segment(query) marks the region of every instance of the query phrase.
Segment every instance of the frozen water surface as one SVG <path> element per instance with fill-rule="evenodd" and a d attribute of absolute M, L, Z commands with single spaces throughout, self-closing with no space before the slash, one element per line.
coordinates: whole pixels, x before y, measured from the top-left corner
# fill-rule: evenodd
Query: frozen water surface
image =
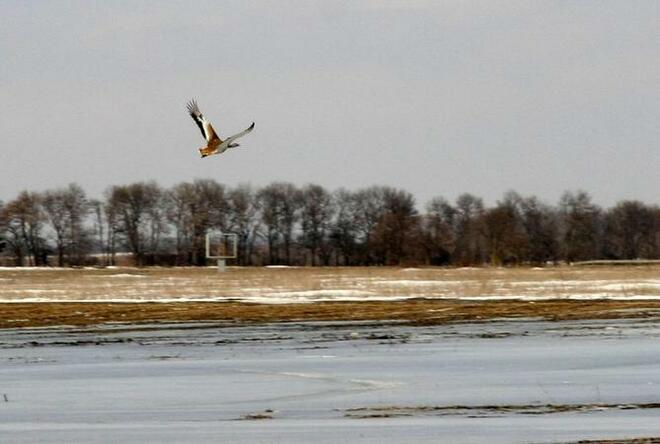
<path fill-rule="evenodd" d="M 113 325 L 89 329 L 69 328 L 0 330 L 0 437 L 2 442 L 171 442 L 322 443 L 353 442 L 550 443 L 592 439 L 660 436 L 660 361 L 660 323 L 656 320 L 629 320 L 568 322 L 505 321 L 420 327 L 396 323 L 290 323 L 255 326 L 236 326 L 227 324 Z"/>

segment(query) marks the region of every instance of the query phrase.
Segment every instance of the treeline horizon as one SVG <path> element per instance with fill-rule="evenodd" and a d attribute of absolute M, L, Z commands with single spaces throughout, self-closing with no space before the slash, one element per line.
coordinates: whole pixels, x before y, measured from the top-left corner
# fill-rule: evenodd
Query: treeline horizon
<path fill-rule="evenodd" d="M 0 203 L 0 260 L 5 266 L 116 266 L 120 253 L 130 253 L 136 266 L 160 265 L 169 266 L 206 265 L 205 238 L 207 233 L 218 230 L 238 234 L 238 265 L 309 265 L 313 266 L 398 265 L 470 266 L 475 265 L 542 265 L 591 260 L 660 259 L 660 206 L 634 200 L 623 200 L 607 209 L 597 205 L 586 191 L 566 191 L 554 206 L 532 196 L 525 197 L 512 190 L 494 204 L 488 208 L 478 196 L 466 193 L 451 202 L 439 196 L 431 199 L 420 212 L 412 194 L 403 189 L 387 186 L 372 186 L 353 191 L 341 188 L 331 191 L 317 184 L 299 186 L 286 182 L 277 182 L 261 187 L 244 184 L 230 187 L 211 179 L 199 179 L 165 188 L 153 181 L 110 186 L 101 200 L 90 198 L 78 184 L 39 192 L 23 190 L 14 199 Z"/>

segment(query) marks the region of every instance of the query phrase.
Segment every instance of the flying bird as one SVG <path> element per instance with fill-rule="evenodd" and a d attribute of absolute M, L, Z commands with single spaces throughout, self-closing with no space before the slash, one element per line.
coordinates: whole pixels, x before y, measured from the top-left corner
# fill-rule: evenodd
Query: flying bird
<path fill-rule="evenodd" d="M 202 158 L 216 154 L 220 154 L 230 148 L 234 148 L 240 146 L 238 143 L 234 143 L 235 140 L 247 134 L 253 130 L 255 126 L 254 121 L 249 127 L 243 131 L 231 136 L 224 140 L 220 139 L 211 125 L 203 116 L 195 100 L 193 98 L 187 105 L 188 112 L 200 129 L 204 138 L 207 140 L 207 146 L 198 149 Z"/>

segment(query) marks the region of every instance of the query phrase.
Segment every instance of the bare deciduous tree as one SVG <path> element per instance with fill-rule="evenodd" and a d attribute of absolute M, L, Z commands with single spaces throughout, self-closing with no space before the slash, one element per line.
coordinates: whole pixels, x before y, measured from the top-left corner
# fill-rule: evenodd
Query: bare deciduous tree
<path fill-rule="evenodd" d="M 412 233 L 416 231 L 418 220 L 414 197 L 408 192 L 384 186 L 382 190 L 383 208 L 383 213 L 374 228 L 374 251 L 379 257 L 379 263 L 390 265 L 399 265 L 406 259 L 410 258 L 410 254 L 414 249 Z"/>
<path fill-rule="evenodd" d="M 106 243 L 106 239 L 105 234 L 108 229 L 107 219 L 105 218 L 104 209 L 104 203 L 97 199 L 90 199 L 88 203 L 93 220 L 93 225 L 92 232 L 95 239 L 95 249 L 99 254 L 100 260 L 99 264 L 105 266 L 110 265 L 109 252 Z"/>
<path fill-rule="evenodd" d="M 602 228 L 600 208 L 593 204 L 590 197 L 586 192 L 578 191 L 577 193 L 567 192 L 561 196 L 559 207 L 562 235 L 564 259 L 568 262 L 601 258 L 600 240 Z"/>
<path fill-rule="evenodd" d="M 228 195 L 229 223 L 230 230 L 234 232 L 238 235 L 238 263 L 241 265 L 251 265 L 254 245 L 259 227 L 259 220 L 257 216 L 259 209 L 258 202 L 256 194 L 251 186 L 247 184 L 242 184 L 229 191 Z"/>
<path fill-rule="evenodd" d="M 385 212 L 384 201 L 384 187 L 373 186 L 368 188 L 359 190 L 354 194 L 355 211 L 355 218 L 354 218 L 357 235 L 357 240 L 360 247 L 362 257 L 360 261 L 362 264 L 371 265 L 377 262 L 373 248 L 373 236 L 375 228 Z"/>
<path fill-rule="evenodd" d="M 2 200 L 0 200 L 0 253 L 2 253 L 5 249 L 7 245 L 6 238 L 6 230 L 4 225 L 2 222 L 2 217 L 4 206 L 4 204 Z"/>
<path fill-rule="evenodd" d="M 58 256 L 58 265 L 63 267 L 66 248 L 66 242 L 65 235 L 67 234 L 66 223 L 67 216 L 64 204 L 64 191 L 60 189 L 61 190 L 47 191 L 43 194 L 43 206 L 49 222 L 54 232 L 57 252 Z"/>
<path fill-rule="evenodd" d="M 55 235 L 59 266 L 64 265 L 65 254 L 69 264 L 82 264 L 89 247 L 88 232 L 83 224 L 90 210 L 89 203 L 83 189 L 78 184 L 71 184 L 66 188 L 47 191 L 42 195 L 42 204 L 49 223 Z"/>
<path fill-rule="evenodd" d="M 481 222 L 481 217 L 484 211 L 483 200 L 467 193 L 459 196 L 456 201 L 455 207 L 456 211 L 454 233 L 455 231 L 456 246 L 454 256 L 455 264 L 466 265 L 484 263 L 485 259 L 484 249 L 480 226 Z"/>
<path fill-rule="evenodd" d="M 9 202 L 3 207 L 0 222 L 7 234 L 6 239 L 14 256 L 16 265 L 21 266 L 25 265 L 25 258 L 28 258 L 29 265 L 45 265 L 47 261 L 47 250 L 45 240 L 42 236 L 42 230 L 45 217 L 41 205 L 41 198 L 36 192 L 22 191 L 17 198 Z"/>
<path fill-rule="evenodd" d="M 199 179 L 191 183 L 183 183 L 176 186 L 169 195 L 169 200 L 170 205 L 167 213 L 170 221 L 175 223 L 175 230 L 177 234 L 177 244 L 181 253 L 183 247 L 189 253 L 189 263 L 196 265 L 206 265 L 205 244 L 206 235 L 211 230 L 224 230 L 227 224 L 228 204 L 224 186 L 211 179 Z"/>
<path fill-rule="evenodd" d="M 301 213 L 302 235 L 302 245 L 309 251 L 312 266 L 316 265 L 317 256 L 319 256 L 324 265 L 329 265 L 331 254 L 329 247 L 330 245 L 329 239 L 330 225 L 334 212 L 333 200 L 331 194 L 322 187 L 318 185 L 311 184 L 306 186 L 302 189 L 301 200 L 302 204 Z"/>
<path fill-rule="evenodd" d="M 160 220 L 161 215 L 158 209 L 162 204 L 162 189 L 154 182 L 140 182 L 128 185 L 116 186 L 111 189 L 108 201 L 114 217 L 116 214 L 119 230 L 125 237 L 127 246 L 134 255 L 138 266 L 145 266 L 145 253 L 153 254 L 157 252 L 159 238 L 163 226 Z"/>
<path fill-rule="evenodd" d="M 259 203 L 261 210 L 261 220 L 266 230 L 266 237 L 268 245 L 270 264 L 279 263 L 280 259 L 279 251 L 280 241 L 284 251 L 284 260 L 286 264 L 291 264 L 294 231 L 299 218 L 299 211 L 301 204 L 301 192 L 292 183 L 276 182 L 263 188 L 258 194 Z"/>
<path fill-rule="evenodd" d="M 176 265 L 190 264 L 192 260 L 193 232 L 193 215 L 191 211 L 195 209 L 194 202 L 194 188 L 193 184 L 184 182 L 176 185 L 166 193 L 165 197 L 166 207 L 166 217 L 169 223 L 174 226 L 176 255 Z"/>
<path fill-rule="evenodd" d="M 335 203 L 335 218 L 331 228 L 332 232 L 330 236 L 335 252 L 336 262 L 345 265 L 353 265 L 357 260 L 357 231 L 356 226 L 357 210 L 357 202 L 354 194 L 349 191 L 341 188 L 334 193 L 333 200 Z"/>
<path fill-rule="evenodd" d="M 526 235 L 526 261 L 538 265 L 543 265 L 549 261 L 556 262 L 559 258 L 559 248 L 557 218 L 556 211 L 540 202 L 534 196 L 521 200 L 520 207 L 522 222 Z"/>
<path fill-rule="evenodd" d="M 426 214 L 423 219 L 422 229 L 423 243 L 427 263 L 431 265 L 445 265 L 450 263 L 455 246 L 455 242 L 453 229 L 456 210 L 444 198 L 436 197 L 429 202 L 426 207 Z"/>
<path fill-rule="evenodd" d="M 510 190 L 495 207 L 484 211 L 480 226 L 488 247 L 490 261 L 492 265 L 512 264 L 521 262 L 525 260 L 526 235 L 523 227 L 521 205 L 523 200 L 521 196 Z"/>
<path fill-rule="evenodd" d="M 268 251 L 268 264 L 275 264 L 279 263 L 279 208 L 279 196 L 276 187 L 270 185 L 263 188 L 257 193 L 258 205 L 260 209 L 260 219 L 265 231 L 264 235 L 266 239 Z"/>
<path fill-rule="evenodd" d="M 653 208 L 649 207 L 638 201 L 622 201 L 606 212 L 606 234 L 607 244 L 606 248 L 612 256 L 621 259 L 635 259 L 644 258 L 649 259 L 654 258 L 656 249 L 655 243 L 657 234 L 656 219 L 656 213 Z"/>
<path fill-rule="evenodd" d="M 210 179 L 178 184 L 165 192 L 155 182 L 116 186 L 109 189 L 102 200 L 88 200 L 82 188 L 74 184 L 42 193 L 22 192 L 13 200 L 0 205 L 0 261 L 20 265 L 43 265 L 51 261 L 60 265 L 74 265 L 90 261 L 89 252 L 102 252 L 102 265 L 115 265 L 115 254 L 120 248 L 133 253 L 137 265 L 160 264 L 205 264 L 205 235 L 212 230 L 231 230 L 239 235 L 238 264 L 305 264 L 368 265 L 422 263 L 434 265 L 523 264 L 543 264 L 565 260 L 660 258 L 660 207 L 635 201 L 624 201 L 602 211 L 585 192 L 566 192 L 557 206 L 546 205 L 534 197 L 524 198 L 510 191 L 493 207 L 485 208 L 481 199 L 469 194 L 460 195 L 453 206 L 441 198 L 432 199 L 423 214 L 417 214 L 414 197 L 406 191 L 386 186 L 374 186 L 353 192 L 341 188 L 333 193 L 316 184 L 299 189 L 291 183 L 275 182 L 257 190 L 246 184 L 230 189 Z"/>

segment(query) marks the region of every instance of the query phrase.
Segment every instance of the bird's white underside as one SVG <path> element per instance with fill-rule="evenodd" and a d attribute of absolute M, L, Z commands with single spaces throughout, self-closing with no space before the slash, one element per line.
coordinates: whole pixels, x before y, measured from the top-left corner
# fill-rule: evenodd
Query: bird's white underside
<path fill-rule="evenodd" d="M 203 122 L 204 129 L 205 133 L 205 137 L 208 143 L 209 142 L 211 141 L 212 128 L 210 123 L 204 119 Z"/>
<path fill-rule="evenodd" d="M 207 155 L 206 157 L 213 155 L 221 154 L 230 148 L 236 148 L 228 146 L 231 144 L 232 138 L 228 139 L 218 146 L 214 152 Z"/>

